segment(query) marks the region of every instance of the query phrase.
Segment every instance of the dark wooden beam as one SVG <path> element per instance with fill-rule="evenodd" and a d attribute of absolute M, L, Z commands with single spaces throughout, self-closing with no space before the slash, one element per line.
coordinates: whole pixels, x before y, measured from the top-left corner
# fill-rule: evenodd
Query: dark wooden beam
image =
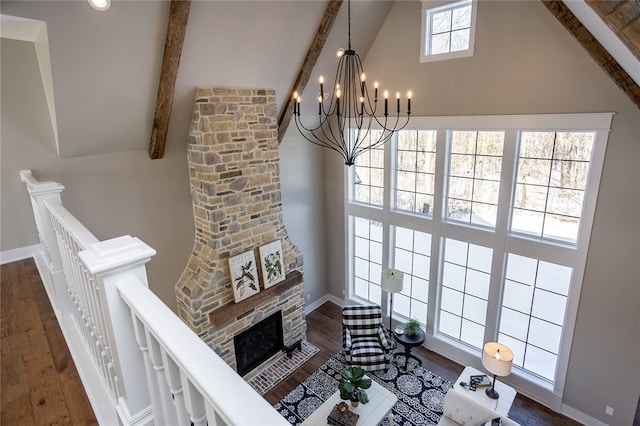
<path fill-rule="evenodd" d="M 174 95 L 175 84 L 186 31 L 191 0 L 172 0 L 170 6 L 170 12 L 167 29 L 164 53 L 153 124 L 149 149 L 149 154 L 151 159 L 163 158 Z"/>
<path fill-rule="evenodd" d="M 582 24 L 568 8 L 563 1 L 557 0 L 540 0 L 556 18 L 576 39 L 587 51 L 590 55 L 610 77 L 616 84 L 621 89 L 627 94 L 634 104 L 640 108 L 640 87 L 627 73 L 609 53 Z"/>
<path fill-rule="evenodd" d="M 337 16 L 343 1 L 344 0 L 330 0 L 327 5 L 324 15 L 302 65 L 299 71 L 295 81 L 287 97 L 278 121 L 279 131 L 278 141 L 281 142 L 291 120 L 293 113 L 293 105 L 292 98 L 294 92 L 302 93 L 307 84 L 311 74 Z"/>
<path fill-rule="evenodd" d="M 586 0 L 587 4 L 597 13 L 608 26 L 626 45 L 638 60 L 640 60 L 640 0 L 628 0 L 606 1 Z"/>

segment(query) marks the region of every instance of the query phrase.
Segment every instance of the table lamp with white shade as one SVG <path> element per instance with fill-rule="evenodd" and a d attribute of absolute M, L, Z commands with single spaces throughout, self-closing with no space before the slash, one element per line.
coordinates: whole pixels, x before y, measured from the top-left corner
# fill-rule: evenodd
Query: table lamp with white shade
<path fill-rule="evenodd" d="M 393 302 L 393 294 L 401 292 L 403 288 L 403 280 L 404 272 L 394 269 L 386 269 L 382 271 L 381 284 L 382 288 L 385 292 L 390 293 L 390 302 L 389 323 L 389 330 L 391 331 L 392 324 Z"/>
<path fill-rule="evenodd" d="M 495 342 L 489 342 L 484 345 L 482 359 L 482 363 L 485 369 L 490 373 L 494 375 L 494 379 L 491 388 L 487 388 L 486 395 L 493 399 L 498 399 L 499 395 L 495 388 L 496 376 L 508 376 L 511 372 L 513 357 L 513 353 L 509 348 L 502 344 Z"/>

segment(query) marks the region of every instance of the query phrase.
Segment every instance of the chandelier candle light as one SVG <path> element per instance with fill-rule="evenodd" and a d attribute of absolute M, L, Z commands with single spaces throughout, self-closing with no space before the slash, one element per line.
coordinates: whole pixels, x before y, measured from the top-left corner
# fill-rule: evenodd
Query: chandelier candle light
<path fill-rule="evenodd" d="M 293 94 L 294 110 L 293 114 L 297 128 L 305 139 L 317 145 L 334 150 L 341 154 L 347 166 L 353 165 L 357 157 L 364 152 L 378 147 L 389 141 L 393 133 L 407 126 L 411 112 L 411 90 L 407 94 L 407 104 L 406 118 L 400 119 L 401 99 L 400 92 L 396 92 L 396 113 L 395 118 L 389 116 L 389 92 L 384 90 L 384 114 L 380 117 L 376 116 L 378 105 L 378 81 L 374 82 L 374 93 L 371 97 L 360 57 L 351 47 L 351 9 L 349 0 L 348 5 L 348 50 L 339 49 L 337 53 L 339 60 L 335 80 L 335 85 L 328 100 L 324 91 L 324 78 L 320 76 L 319 81 L 320 91 L 318 97 L 318 124 L 314 127 L 306 127 L 301 120 L 301 96 L 297 91 Z"/>

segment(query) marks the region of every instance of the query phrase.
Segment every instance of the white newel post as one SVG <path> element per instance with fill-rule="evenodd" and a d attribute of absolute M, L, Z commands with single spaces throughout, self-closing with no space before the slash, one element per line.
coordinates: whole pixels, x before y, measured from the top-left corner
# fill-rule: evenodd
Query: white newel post
<path fill-rule="evenodd" d="M 42 246 L 41 254 L 48 270 L 42 272 L 49 274 L 49 281 L 44 276 L 47 285 L 52 288 L 47 288 L 53 308 L 58 314 L 62 312 L 66 313 L 70 312 L 70 304 L 67 291 L 67 284 L 64 275 L 63 267 L 54 229 L 50 220 L 48 211 L 44 203 L 50 201 L 61 203 L 60 193 L 64 190 L 64 186 L 53 181 L 39 182 L 33 177 L 31 170 L 20 170 L 20 178 L 26 185 L 30 196 L 37 229 Z"/>
<path fill-rule="evenodd" d="M 118 414 L 121 422 L 126 425 L 153 425 L 153 417 L 143 358 L 136 340 L 131 320 L 131 312 L 120 296 L 116 287 L 117 283 L 124 278 L 135 278 L 148 288 L 145 265 L 156 252 L 139 239 L 129 236 L 124 236 L 93 244 L 89 249 L 78 253 L 86 268 L 96 277 L 96 284 L 99 288 L 101 302 L 118 379 L 118 390 L 120 394 L 117 403 Z"/>

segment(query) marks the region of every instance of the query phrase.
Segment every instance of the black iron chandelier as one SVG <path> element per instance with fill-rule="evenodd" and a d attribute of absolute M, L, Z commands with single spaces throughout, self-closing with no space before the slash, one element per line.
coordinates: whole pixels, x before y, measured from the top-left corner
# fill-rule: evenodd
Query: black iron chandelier
<path fill-rule="evenodd" d="M 400 118 L 400 93 L 396 92 L 396 110 L 395 118 L 389 115 L 389 95 L 387 90 L 384 91 L 384 114 L 378 117 L 378 82 L 374 82 L 374 94 L 371 98 L 366 82 L 366 78 L 360 57 L 351 47 L 351 13 L 350 0 L 348 0 L 348 50 L 339 49 L 337 53 L 339 61 L 335 79 L 335 85 L 328 99 L 324 91 L 324 80 L 321 75 L 319 79 L 320 89 L 318 97 L 318 124 L 314 127 L 306 127 L 301 120 L 300 95 L 296 91 L 293 96 L 295 123 L 301 134 L 309 141 L 317 145 L 331 149 L 341 154 L 347 166 L 351 166 L 360 154 L 378 147 L 390 140 L 393 133 L 403 129 L 408 124 L 411 111 L 411 92 L 407 92 L 407 105 L 406 118 Z"/>

